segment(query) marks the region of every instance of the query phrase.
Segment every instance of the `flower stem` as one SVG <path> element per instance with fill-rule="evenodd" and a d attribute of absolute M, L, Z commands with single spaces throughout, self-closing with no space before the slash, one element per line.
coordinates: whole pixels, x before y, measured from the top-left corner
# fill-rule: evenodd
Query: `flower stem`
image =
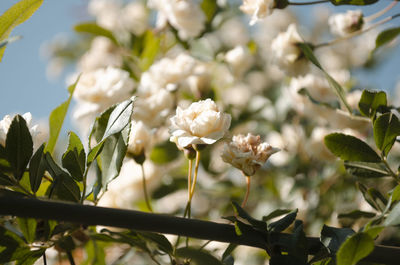
<path fill-rule="evenodd" d="M 371 21 L 381 16 L 387 12 L 394 7 L 397 3 L 397 1 L 395 1 L 390 4 L 390 5 L 383 9 L 377 12 L 376 13 L 364 18 L 364 21 L 367 22 Z"/>
<path fill-rule="evenodd" d="M 246 206 L 250 191 L 250 178 L 249 176 L 245 176 L 246 178 L 246 185 L 247 183 L 246 193 L 243 201 L 241 205 L 242 209 L 243 208 Z"/>
<path fill-rule="evenodd" d="M 193 197 L 197 180 L 198 170 L 201 157 L 201 155 L 200 151 L 196 150 L 196 155 L 195 168 L 193 181 L 192 186 L 190 192 L 189 201 L 191 201 L 192 197 Z"/>
<path fill-rule="evenodd" d="M 318 1 L 302 2 L 288 2 L 288 5 L 309 5 L 318 4 L 330 2 L 329 0 L 318 0 Z"/>
<path fill-rule="evenodd" d="M 188 200 L 189 202 L 191 195 L 190 197 L 191 191 L 191 184 L 192 172 L 193 160 L 189 159 L 188 177 Z"/>
<path fill-rule="evenodd" d="M 83 188 L 82 195 L 80 201 L 80 202 L 82 205 L 85 199 L 85 197 L 87 186 L 87 180 L 88 168 L 87 168 L 84 174 L 82 184 L 83 182 Z"/>
<path fill-rule="evenodd" d="M 152 212 L 153 212 L 150 202 L 149 197 L 147 191 L 146 180 L 144 167 L 142 162 L 141 166 L 142 174 L 142 178 L 143 190 L 145 198 L 146 205 L 149 211 Z"/>
<path fill-rule="evenodd" d="M 67 256 L 70 263 L 70 265 L 75 265 L 75 263 L 71 252 L 69 251 L 67 251 Z"/>
<path fill-rule="evenodd" d="M 43 264 L 46 265 L 47 265 L 47 261 L 45 251 L 42 256 L 43 258 Z"/>

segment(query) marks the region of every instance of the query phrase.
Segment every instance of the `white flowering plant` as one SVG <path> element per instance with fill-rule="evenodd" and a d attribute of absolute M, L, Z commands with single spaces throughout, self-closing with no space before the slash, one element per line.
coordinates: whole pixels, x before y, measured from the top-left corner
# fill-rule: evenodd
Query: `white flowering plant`
<path fill-rule="evenodd" d="M 390 53 L 400 33 L 399 26 L 390 26 L 400 14 L 396 12 L 396 1 L 390 1 L 385 8 L 375 0 L 326 0 L 308 1 L 264 0 L 225 1 L 217 0 L 136 0 L 128 1 L 90 0 L 87 6 L 91 21 L 74 26 L 75 36 L 67 40 L 55 40 L 46 44 L 50 74 L 73 68 L 68 78 L 68 99 L 50 112 L 48 129 L 34 121 L 30 113 L 5 116 L 0 122 L 0 264 L 241 264 L 302 265 L 397 264 L 400 251 L 400 195 L 399 102 L 386 91 L 369 88 L 354 72 L 367 71 L 372 76 L 383 66 L 385 53 Z M 9 36 L 14 27 L 26 20 L 43 4 L 43 0 L 21 0 L 0 16 L 0 59 L 7 46 L 19 38 Z M 69 110 L 75 127 L 68 135 L 65 147 L 60 139 L 61 128 Z M 296 8 L 305 5 L 313 23 L 305 23 Z"/>

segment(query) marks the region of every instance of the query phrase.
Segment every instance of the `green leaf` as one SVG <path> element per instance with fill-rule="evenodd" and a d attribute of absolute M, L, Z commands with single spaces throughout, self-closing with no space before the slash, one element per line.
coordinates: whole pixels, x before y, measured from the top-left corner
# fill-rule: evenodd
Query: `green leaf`
<path fill-rule="evenodd" d="M 30 243 L 34 242 L 35 239 L 37 222 L 35 219 L 31 218 L 17 218 L 18 224 L 19 227 L 25 238 L 28 243 Z"/>
<path fill-rule="evenodd" d="M 165 141 L 165 142 L 159 144 L 153 147 L 151 152 L 150 154 L 150 158 L 154 163 L 159 164 L 164 164 L 172 161 L 179 157 L 180 153 L 179 149 L 176 146 L 176 144 L 169 141 Z"/>
<path fill-rule="evenodd" d="M 350 237 L 342 244 L 337 253 L 337 265 L 355 265 L 359 261 L 369 255 L 373 251 L 374 247 L 374 241 L 368 234 L 364 233 L 356 233 Z"/>
<path fill-rule="evenodd" d="M 191 263 L 189 264 L 200 265 L 205 265 L 203 264 L 212 265 L 223 265 L 223 263 L 216 258 L 210 254 L 202 250 L 200 250 L 193 248 L 187 247 L 189 248 L 180 248 L 176 250 L 176 254 L 178 257 L 190 259 Z"/>
<path fill-rule="evenodd" d="M 272 232 L 281 232 L 290 226 L 295 220 L 297 215 L 298 209 L 292 211 L 279 220 L 269 224 L 268 226 L 268 230 Z"/>
<path fill-rule="evenodd" d="M 384 220 L 384 225 L 387 226 L 392 226 L 399 225 L 400 223 L 400 203 L 397 203 L 393 209 L 390 212 L 386 218 L 385 222 Z"/>
<path fill-rule="evenodd" d="M 57 198 L 61 200 L 73 201 L 74 202 L 79 202 L 80 198 L 80 191 L 79 187 L 70 175 L 59 167 L 55 162 L 49 153 L 45 153 L 45 157 L 47 165 L 47 169 L 53 179 L 51 186 L 51 195 L 53 195 Z"/>
<path fill-rule="evenodd" d="M 215 0 L 203 0 L 201 4 L 201 8 L 205 15 L 206 15 L 207 21 L 207 22 L 211 22 L 215 14 L 218 9 L 217 1 Z"/>
<path fill-rule="evenodd" d="M 284 215 L 292 211 L 293 210 L 287 209 L 277 209 L 275 210 L 266 216 L 263 216 L 262 220 L 265 221 L 269 221 L 269 220 L 274 218 L 277 217 Z"/>
<path fill-rule="evenodd" d="M 335 254 L 339 249 L 342 244 L 347 238 L 355 233 L 355 231 L 349 228 L 340 228 L 330 227 L 326 225 L 324 225 L 322 230 L 321 233 L 321 242 L 327 247 L 331 254 Z"/>
<path fill-rule="evenodd" d="M 337 156 L 343 160 L 353 161 L 370 162 L 382 162 L 379 156 L 371 147 L 361 140 L 353 136 L 339 133 L 333 133 L 326 136 L 324 140 L 325 144 L 330 151 Z"/>
<path fill-rule="evenodd" d="M 102 181 L 102 187 L 105 188 L 107 187 L 108 183 L 118 176 L 127 150 L 128 140 L 130 129 L 130 124 L 121 132 L 111 136 L 106 139 L 104 145 L 103 149 L 101 153 L 97 159 L 101 161 Z"/>
<path fill-rule="evenodd" d="M 74 26 L 74 30 L 77 32 L 82 33 L 87 33 L 91 34 L 95 36 L 102 36 L 107 38 L 111 40 L 114 44 L 118 45 L 118 42 L 112 32 L 100 26 L 95 23 L 91 22 L 87 22 L 85 23 L 81 23 Z"/>
<path fill-rule="evenodd" d="M 373 51 L 374 52 L 379 48 L 384 45 L 390 42 L 396 38 L 400 33 L 400 27 L 394 27 L 380 32 L 375 41 L 375 47 Z"/>
<path fill-rule="evenodd" d="M 9 161 L 12 168 L 15 179 L 20 180 L 28 164 L 33 152 L 33 143 L 31 135 L 27 126 L 26 122 L 22 116 L 16 115 L 13 119 L 6 136 L 6 142 L 5 151 L 7 156 L 7 160 Z"/>
<path fill-rule="evenodd" d="M 49 118 L 49 129 L 50 127 L 49 138 L 48 143 L 45 149 L 45 152 L 48 152 L 53 153 L 55 147 L 62 127 L 64 121 L 71 101 L 72 99 L 73 93 L 77 84 L 79 80 L 79 76 L 75 83 L 68 88 L 69 94 L 69 98 L 64 102 L 52 111 Z"/>
<path fill-rule="evenodd" d="M 384 156 L 387 156 L 393 145 L 396 139 L 396 137 L 400 135 L 400 122 L 398 118 L 394 114 L 390 112 L 391 113 L 385 113 L 380 116 L 375 120 L 373 128 L 374 134 L 374 138 L 376 145 L 382 152 Z"/>
<path fill-rule="evenodd" d="M 91 164 L 98 156 L 101 152 L 104 146 L 104 142 L 105 141 L 101 142 L 92 149 L 89 152 L 87 159 L 87 166 L 91 165 Z"/>
<path fill-rule="evenodd" d="M 137 232 L 138 235 L 142 236 L 145 240 L 155 244 L 157 247 L 157 249 L 162 251 L 168 254 L 173 254 L 173 248 L 171 244 L 167 238 L 164 235 L 155 233 L 147 232 Z"/>
<path fill-rule="evenodd" d="M 301 88 L 297 93 L 307 97 L 313 104 L 323 106 L 332 109 L 340 109 L 340 104 L 338 101 L 328 102 L 322 102 L 315 99 L 306 88 Z"/>
<path fill-rule="evenodd" d="M 223 262 L 227 259 L 238 245 L 231 243 L 230 243 L 224 252 L 221 259 L 222 259 Z"/>
<path fill-rule="evenodd" d="M 387 97 L 385 92 L 383 91 L 377 91 L 363 90 L 358 106 L 361 114 L 367 117 L 374 118 L 376 114 L 376 112 L 381 110 L 385 108 L 387 105 Z"/>
<path fill-rule="evenodd" d="M 385 167 L 383 163 L 376 163 L 358 162 L 354 162 L 346 161 L 345 160 L 344 165 L 347 171 L 348 172 L 353 175 L 357 177 L 366 178 L 376 178 L 388 176 L 390 175 L 390 173 L 386 171 Z"/>
<path fill-rule="evenodd" d="M 84 148 L 78 136 L 75 133 L 71 132 L 69 134 L 69 142 L 68 147 L 66 151 L 62 157 L 62 165 L 71 175 L 74 179 L 78 181 L 82 181 L 85 170 L 86 160 L 86 156 Z"/>
<path fill-rule="evenodd" d="M 330 0 L 331 3 L 335 5 L 359 5 L 357 6 L 369 5 L 373 4 L 379 1 L 380 0 Z"/>
<path fill-rule="evenodd" d="M 349 104 L 347 103 L 346 96 L 345 92 L 341 85 L 326 72 L 313 53 L 312 49 L 309 44 L 305 43 L 297 43 L 298 46 L 302 51 L 305 57 L 321 70 L 325 76 L 328 82 L 331 87 L 336 93 L 340 99 L 343 104 L 351 114 L 352 110 Z"/>
<path fill-rule="evenodd" d="M 112 135 L 120 132 L 129 124 L 130 124 L 133 108 L 133 100 L 126 100 L 125 102 L 119 103 L 111 113 L 109 117 L 105 131 L 101 141 L 103 141 L 107 138 Z"/>
<path fill-rule="evenodd" d="M 22 0 L 15 4 L 6 11 L 0 16 L 0 42 L 1 42 L 7 39 L 14 28 L 28 19 L 42 4 L 44 0 Z M 5 50 L 5 46 L 0 48 L 0 63 L 1 61 Z"/>
<path fill-rule="evenodd" d="M 14 184 L 12 180 L 6 175 L 2 173 L 0 173 L 0 185 L 7 186 L 13 186 Z"/>
<path fill-rule="evenodd" d="M 359 210 L 355 210 L 348 213 L 343 213 L 338 215 L 338 218 L 348 218 L 352 219 L 367 218 L 372 218 L 376 216 L 376 214 L 371 212 L 367 212 Z"/>
<path fill-rule="evenodd" d="M 139 64 L 140 68 L 143 72 L 148 70 L 148 69 L 153 63 L 158 53 L 159 53 L 160 47 L 161 38 L 156 36 L 151 30 L 149 30 L 145 32 L 143 47 L 145 47 L 144 48 L 140 56 L 140 59 Z"/>
<path fill-rule="evenodd" d="M 41 249 L 30 251 L 21 257 L 17 259 L 16 265 L 33 265 L 38 259 L 42 257 L 45 252 L 45 248 L 41 248 Z"/>
<path fill-rule="evenodd" d="M 257 230 L 264 232 L 266 232 L 267 228 L 267 226 L 266 222 L 258 220 L 255 219 L 248 214 L 240 205 L 233 201 L 232 203 L 235 213 L 240 217 L 244 219 L 248 222 Z"/>
<path fill-rule="evenodd" d="M 46 169 L 46 162 L 44 156 L 44 150 L 45 144 L 42 144 L 35 153 L 32 157 L 29 166 L 29 176 L 31 189 L 35 194 L 39 188 L 41 184 L 42 179 Z"/>
<path fill-rule="evenodd" d="M 370 227 L 369 227 L 363 231 L 363 232 L 367 234 L 373 239 L 377 238 L 381 231 L 383 231 L 385 227 L 383 226 L 372 226 Z"/>
<path fill-rule="evenodd" d="M 1 226 L 0 227 L 0 264 L 4 264 L 8 262 L 16 260 L 30 251 L 29 247 L 25 245 L 24 241 L 18 235 L 11 231 Z"/>
<path fill-rule="evenodd" d="M 391 193 L 391 201 L 392 203 L 396 201 L 400 200 L 400 185 L 397 185 L 393 190 Z"/>

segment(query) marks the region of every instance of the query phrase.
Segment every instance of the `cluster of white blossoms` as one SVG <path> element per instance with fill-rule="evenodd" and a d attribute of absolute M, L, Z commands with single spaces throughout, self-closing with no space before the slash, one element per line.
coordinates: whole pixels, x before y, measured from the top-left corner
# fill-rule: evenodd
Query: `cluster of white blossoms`
<path fill-rule="evenodd" d="M 271 47 L 272 54 L 274 55 L 276 63 L 286 72 L 291 75 L 298 75 L 306 73 L 308 70 L 308 61 L 304 56 L 298 44 L 304 42 L 299 33 L 298 32 L 296 24 L 290 24 L 285 32 L 281 32 L 272 42 Z"/>
<path fill-rule="evenodd" d="M 158 10 L 157 22 L 157 26 L 161 28 L 165 26 L 168 22 L 172 26 L 178 31 L 179 37 L 185 40 L 194 37 L 198 36 L 203 30 L 205 26 L 206 17 L 199 5 L 196 1 L 190 0 L 148 0 L 148 6 Z"/>
<path fill-rule="evenodd" d="M 28 112 L 22 115 L 22 116 L 26 122 L 27 126 L 32 137 L 33 143 L 35 148 L 37 147 L 44 142 L 47 137 L 48 133 L 48 131 L 43 125 L 39 124 L 32 124 L 32 116 L 30 112 Z M 11 116 L 6 114 L 0 122 L 0 145 L 5 146 L 7 134 L 9 130 L 11 124 L 14 117 Z"/>
<path fill-rule="evenodd" d="M 210 99 L 204 100 L 192 103 L 187 109 L 181 109 L 179 106 L 176 111 L 176 115 L 171 118 L 171 141 L 176 143 L 180 149 L 193 145 L 212 144 L 223 137 L 229 128 L 231 122 L 231 118 L 230 114 L 224 113 L 219 109 L 215 102 Z"/>
<path fill-rule="evenodd" d="M 352 33 L 361 29 L 364 23 L 363 14 L 361 10 L 349 10 L 345 13 L 342 13 L 336 14 L 330 17 L 328 23 L 329 21 L 330 28 L 332 33 L 336 35 L 344 37 Z"/>
<path fill-rule="evenodd" d="M 251 15 L 250 25 L 254 25 L 257 21 L 271 14 L 276 5 L 275 0 L 243 0 L 243 4 L 239 8 L 245 13 L 249 15 Z"/>
<path fill-rule="evenodd" d="M 151 143 L 151 136 L 152 138 L 151 132 L 147 126 L 141 121 L 135 122 L 137 121 L 131 121 L 131 126 L 128 145 L 127 150 L 128 155 L 137 156 L 143 155 L 145 152 L 149 147 Z"/>
<path fill-rule="evenodd" d="M 255 136 L 249 133 L 247 136 L 241 134 L 233 136 L 232 141 L 229 143 L 225 144 L 224 149 L 221 156 L 224 161 L 228 163 L 241 170 L 246 176 L 250 176 L 254 175 L 259 168 L 264 165 L 269 157 L 280 150 L 271 146 L 265 142 L 261 142 L 260 136 Z"/>

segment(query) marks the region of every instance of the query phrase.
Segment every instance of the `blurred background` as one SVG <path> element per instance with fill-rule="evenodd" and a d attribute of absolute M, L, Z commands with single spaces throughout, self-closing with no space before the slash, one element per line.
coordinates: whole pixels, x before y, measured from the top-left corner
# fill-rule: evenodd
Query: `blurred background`
<path fill-rule="evenodd" d="M 87 13 L 88 0 L 70 0 L 66 1 L 45 1 L 36 13 L 26 22 L 14 29 L 10 36 L 22 35 L 22 39 L 13 43 L 7 47 L 2 61 L 0 65 L 0 85 L 2 93 L 0 100 L 0 118 L 7 114 L 31 112 L 34 118 L 46 120 L 52 110 L 67 98 L 66 81 L 66 72 L 56 78 L 54 71 L 58 66 L 52 65 L 53 71 L 49 71 L 48 62 L 45 57 L 46 53 L 46 44 L 57 38 L 62 40 L 65 36 L 74 36 L 73 26 L 79 22 L 93 20 Z M 383 58 L 384 62 L 380 64 L 378 69 L 357 71 L 353 73 L 365 87 L 375 89 L 382 89 L 393 92 L 400 79 L 398 68 L 400 64 L 400 45 L 394 45 Z M 306 29 L 308 23 L 315 23 L 310 18 L 310 9 L 316 14 L 324 12 L 322 8 L 328 8 L 335 12 L 344 11 L 347 7 L 332 7 L 332 5 L 318 5 L 316 6 L 295 6 L 292 10 L 296 12 Z M 376 4 L 361 8 L 367 16 L 388 5 L 392 1 L 382 0 Z M 15 0 L 1 0 L 0 5 L 0 14 L 19 1 Z M 398 25 L 400 18 L 385 24 L 385 28 Z M 394 14 L 400 12 L 400 5 L 396 5 L 388 14 Z M 64 129 L 72 127 L 71 122 L 69 118 Z"/>

